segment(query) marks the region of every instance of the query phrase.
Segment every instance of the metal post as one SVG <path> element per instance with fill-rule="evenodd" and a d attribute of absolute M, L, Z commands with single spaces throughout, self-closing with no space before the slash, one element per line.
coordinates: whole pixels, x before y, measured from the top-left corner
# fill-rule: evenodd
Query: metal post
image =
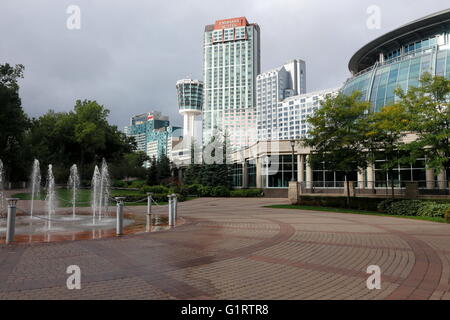
<path fill-rule="evenodd" d="M 147 211 L 147 215 L 151 215 L 152 211 L 152 193 L 147 193 L 148 198 Z"/>
<path fill-rule="evenodd" d="M 175 224 L 177 217 L 177 205 L 178 201 L 177 200 L 177 196 L 176 194 L 172 194 L 172 197 L 173 201 L 172 199 L 173 211 L 173 218 Z"/>
<path fill-rule="evenodd" d="M 17 202 L 20 199 L 14 198 L 7 198 L 8 205 L 7 222 L 6 239 L 6 243 L 8 244 L 14 241 L 15 231 L 16 210 L 16 206 Z"/>
<path fill-rule="evenodd" d="M 174 213 L 173 202 L 173 195 L 169 195 L 167 196 L 169 200 L 168 207 L 169 208 L 168 217 L 169 226 L 173 226 L 174 225 L 174 221 L 173 217 Z"/>
<path fill-rule="evenodd" d="M 116 225 L 116 235 L 123 235 L 123 220 L 124 216 L 123 212 L 124 200 L 126 198 L 122 197 L 116 197 L 115 199 L 117 203 Z"/>
<path fill-rule="evenodd" d="M 294 171 L 294 166 L 295 148 L 295 142 L 293 139 L 291 142 L 290 140 L 292 151 L 292 153 L 291 158 L 292 156 L 291 163 L 291 181 L 293 182 L 297 181 L 295 176 L 294 175 L 295 169 Z"/>

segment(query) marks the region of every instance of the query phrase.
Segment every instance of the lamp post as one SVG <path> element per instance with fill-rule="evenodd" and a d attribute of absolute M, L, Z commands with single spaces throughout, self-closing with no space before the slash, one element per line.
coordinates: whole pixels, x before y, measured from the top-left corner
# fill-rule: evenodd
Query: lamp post
<path fill-rule="evenodd" d="M 290 144 L 292 149 L 291 169 L 291 182 L 294 182 L 298 180 L 295 178 L 294 169 L 294 162 L 295 152 L 294 150 L 296 141 L 294 140 L 290 140 Z"/>

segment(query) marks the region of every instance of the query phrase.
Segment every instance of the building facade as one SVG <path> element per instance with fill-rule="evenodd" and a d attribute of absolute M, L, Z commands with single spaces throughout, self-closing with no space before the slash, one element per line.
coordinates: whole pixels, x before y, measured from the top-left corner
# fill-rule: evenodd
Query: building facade
<path fill-rule="evenodd" d="M 379 110 L 384 106 L 394 103 L 398 98 L 393 91 L 399 86 L 405 91 L 411 86 L 418 87 L 421 74 L 428 72 L 435 75 L 450 77 L 450 10 L 445 10 L 412 22 L 388 33 L 367 44 L 353 55 L 349 63 L 349 68 L 353 76 L 347 80 L 341 91 L 346 94 L 350 94 L 356 90 L 360 91 L 364 100 L 371 102 L 375 110 Z"/>
<path fill-rule="evenodd" d="M 348 95 L 357 90 L 362 93 L 362 99 L 370 101 L 375 111 L 379 110 L 384 106 L 397 101 L 394 91 L 397 87 L 407 90 L 411 86 L 418 86 L 420 77 L 425 72 L 450 78 L 450 10 L 445 10 L 412 22 L 388 33 L 371 42 L 358 51 L 350 60 L 349 67 L 352 77 L 346 81 L 341 91 Z M 306 192 L 319 193 L 334 193 L 339 189 L 344 190 L 344 173 L 328 170 L 323 164 L 310 161 L 311 151 L 297 142 L 293 151 L 289 140 L 279 139 L 284 137 L 284 130 L 289 132 L 285 137 L 298 138 L 295 130 L 291 133 L 289 125 L 285 122 L 280 125 L 277 118 L 277 128 L 283 130 L 276 140 L 274 136 L 263 135 L 266 141 L 262 140 L 249 148 L 233 153 L 233 182 L 236 187 L 257 187 L 271 189 L 287 189 L 291 180 L 298 181 Z M 434 190 L 445 192 L 449 187 L 448 180 L 449 173 L 442 171 L 438 173 L 425 167 L 425 157 L 420 157 L 410 164 L 399 163 L 393 170 L 391 178 L 383 168 L 384 156 L 381 152 L 375 155 L 375 161 L 368 166 L 350 174 L 349 181 L 353 181 L 357 193 L 364 194 L 388 194 L 392 180 L 394 189 L 405 188 L 406 183 L 416 182 L 423 195 Z M 289 105 L 295 106 L 296 97 L 286 99 L 281 104 L 287 103 L 287 109 L 282 111 L 283 118 L 293 116 L 295 121 L 301 121 L 300 114 L 290 114 Z M 410 134 L 404 139 L 405 144 L 415 140 L 414 134 Z"/>
<path fill-rule="evenodd" d="M 256 102 L 257 126 L 258 140 L 271 140 L 273 131 L 277 131 L 278 125 L 277 119 L 278 111 L 282 101 L 290 97 L 300 95 L 306 93 L 306 65 L 304 61 L 295 59 L 278 68 L 267 71 L 258 75 L 256 82 L 256 93 L 257 91 Z"/>
<path fill-rule="evenodd" d="M 256 77 L 260 72 L 260 29 L 257 24 L 249 23 L 245 17 L 236 18 L 216 21 L 214 25 L 206 25 L 204 35 L 204 55 L 203 62 L 204 84 L 203 142 L 203 144 L 208 144 L 216 135 L 228 135 L 231 148 L 238 148 L 249 145 L 256 141 Z"/>
<path fill-rule="evenodd" d="M 309 126 L 307 120 L 320 106 L 322 102 L 328 97 L 336 95 L 339 89 L 327 89 L 323 90 L 289 97 L 279 102 L 275 107 L 263 106 L 257 108 L 258 128 L 258 141 L 285 140 L 299 139 L 304 137 L 308 134 Z"/>

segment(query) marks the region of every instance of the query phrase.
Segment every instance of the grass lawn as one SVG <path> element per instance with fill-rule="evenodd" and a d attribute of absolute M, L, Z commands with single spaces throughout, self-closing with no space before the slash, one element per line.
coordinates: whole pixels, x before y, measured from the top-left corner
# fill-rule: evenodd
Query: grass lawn
<path fill-rule="evenodd" d="M 71 201 L 72 195 L 70 190 L 64 189 L 57 189 L 57 198 L 59 202 L 59 207 L 71 207 L 72 205 Z M 82 189 L 78 192 L 76 207 L 89 207 L 91 198 L 91 191 L 88 189 Z M 142 195 L 142 200 L 147 198 L 146 194 L 140 194 L 139 192 L 131 190 L 111 190 L 111 197 L 113 198 L 117 196 L 131 196 Z M 31 193 L 19 193 L 12 196 L 18 198 L 22 200 L 31 200 Z M 126 206 L 144 206 L 148 205 L 146 200 L 138 203 L 134 202 L 125 203 Z M 34 199 L 39 200 L 45 200 L 45 193 L 42 192 Z M 159 205 L 167 204 L 167 202 L 160 202 Z"/>
<path fill-rule="evenodd" d="M 339 213 L 354 214 L 381 216 L 391 217 L 398 218 L 403 218 L 419 220 L 423 220 L 442 223 L 446 223 L 445 218 L 435 217 L 411 216 L 401 216 L 391 215 L 373 211 L 364 211 L 352 209 L 339 208 L 325 207 L 309 206 L 297 205 L 272 205 L 270 206 L 266 206 L 266 208 L 285 209 L 307 210 L 310 211 L 335 212 Z"/>

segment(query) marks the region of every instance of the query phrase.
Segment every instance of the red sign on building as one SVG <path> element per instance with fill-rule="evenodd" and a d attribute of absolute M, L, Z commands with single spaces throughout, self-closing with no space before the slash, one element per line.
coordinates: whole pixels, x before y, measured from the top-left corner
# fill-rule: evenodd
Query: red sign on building
<path fill-rule="evenodd" d="M 246 18 L 244 17 L 238 17 L 240 18 L 235 18 L 220 20 L 216 21 L 214 26 L 214 30 L 216 30 L 232 28 L 247 26 L 248 24 L 248 22 Z"/>

